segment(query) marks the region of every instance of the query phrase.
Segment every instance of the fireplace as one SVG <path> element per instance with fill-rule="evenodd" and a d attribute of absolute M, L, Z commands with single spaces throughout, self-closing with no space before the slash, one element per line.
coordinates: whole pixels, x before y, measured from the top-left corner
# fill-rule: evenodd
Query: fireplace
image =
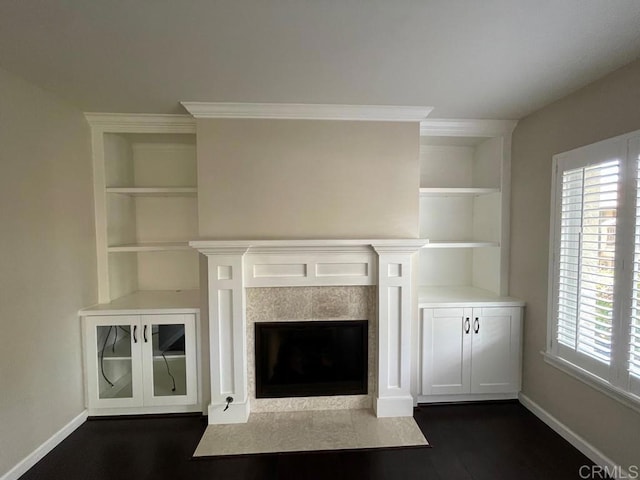
<path fill-rule="evenodd" d="M 256 398 L 270 398 L 366 394 L 368 374 L 368 325 L 366 320 L 353 321 L 274 322 L 255 324 Z"/>
<path fill-rule="evenodd" d="M 376 239 L 286 240 L 200 240 L 189 243 L 206 257 L 206 275 L 201 276 L 204 324 L 208 328 L 211 393 L 208 416 L 209 424 L 241 423 L 247 421 L 251 412 L 362 408 L 373 408 L 378 417 L 412 416 L 414 403 L 411 393 L 411 338 L 412 319 L 417 317 L 415 299 L 412 294 L 412 255 L 427 242 L 419 239 Z M 341 321 L 368 318 L 368 387 L 365 394 L 260 398 L 256 396 L 255 367 L 255 324 L 273 321 Z M 372 293 L 373 307 L 361 315 L 360 307 L 370 303 L 355 300 L 367 292 Z M 358 291 L 352 301 L 339 301 Z M 297 302 L 304 296 L 308 301 Z"/>

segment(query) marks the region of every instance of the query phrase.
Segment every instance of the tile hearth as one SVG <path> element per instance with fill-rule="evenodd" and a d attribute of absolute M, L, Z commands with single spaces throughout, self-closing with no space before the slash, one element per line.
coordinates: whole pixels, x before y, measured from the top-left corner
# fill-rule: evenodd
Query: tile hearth
<path fill-rule="evenodd" d="M 327 411 L 315 411 L 252 413 L 247 423 L 219 425 L 209 425 L 194 453 L 194 457 L 221 456 L 308 451 L 343 450 L 403 447 L 428 447 L 428 443 L 415 421 L 412 417 L 377 418 L 371 410 L 331 410 Z"/>

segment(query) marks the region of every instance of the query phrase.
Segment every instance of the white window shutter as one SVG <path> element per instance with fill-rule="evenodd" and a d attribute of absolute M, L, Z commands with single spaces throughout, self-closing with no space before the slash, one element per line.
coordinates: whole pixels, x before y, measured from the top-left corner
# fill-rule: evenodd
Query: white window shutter
<path fill-rule="evenodd" d="M 562 171 L 559 232 L 559 244 L 557 254 L 558 269 L 556 299 L 557 333 L 558 350 L 575 363 L 591 371 L 598 370 L 605 376 L 611 363 L 612 331 L 614 312 L 613 308 L 615 251 L 616 247 L 616 224 L 619 184 L 620 163 L 618 159 Z"/>
<path fill-rule="evenodd" d="M 635 166 L 635 181 L 636 191 L 635 214 L 634 251 L 632 284 L 631 293 L 632 293 L 629 332 L 628 367 L 629 383 L 629 390 L 635 394 L 640 395 L 640 140 L 635 140 L 632 144 L 631 151 L 636 158 L 631 159 Z"/>
<path fill-rule="evenodd" d="M 554 156 L 551 235 L 551 260 L 549 275 L 548 359 L 570 369 L 579 378 L 583 378 L 587 383 L 607 389 L 615 398 L 640 404 L 640 130 L 579 148 Z"/>

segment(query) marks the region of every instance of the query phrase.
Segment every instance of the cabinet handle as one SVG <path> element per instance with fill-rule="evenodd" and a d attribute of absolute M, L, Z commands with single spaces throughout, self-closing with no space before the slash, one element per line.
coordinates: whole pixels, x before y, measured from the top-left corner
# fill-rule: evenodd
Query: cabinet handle
<path fill-rule="evenodd" d="M 475 334 L 479 333 L 480 326 L 479 319 L 480 318 L 476 317 L 474 323 L 474 332 Z"/>
<path fill-rule="evenodd" d="M 144 325 L 143 334 L 145 344 L 146 343 L 148 342 L 147 337 L 147 325 Z"/>
<path fill-rule="evenodd" d="M 465 334 L 469 334 L 471 326 L 469 317 L 466 317 L 465 320 Z"/>
<path fill-rule="evenodd" d="M 137 331 L 137 325 L 134 325 L 133 332 L 133 337 L 134 343 L 137 343 L 137 335 L 136 337 Z"/>

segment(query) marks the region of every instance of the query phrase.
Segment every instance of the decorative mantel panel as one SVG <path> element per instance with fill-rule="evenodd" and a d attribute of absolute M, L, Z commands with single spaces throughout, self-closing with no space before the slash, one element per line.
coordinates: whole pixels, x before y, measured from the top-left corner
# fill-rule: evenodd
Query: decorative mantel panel
<path fill-rule="evenodd" d="M 247 422 L 250 411 L 248 380 L 245 289 L 253 287 L 378 285 L 378 354 L 377 391 L 374 398 L 374 408 L 378 417 L 412 416 L 413 400 L 410 392 L 411 322 L 413 303 L 411 292 L 411 255 L 428 242 L 420 239 L 375 239 L 371 240 L 272 240 L 250 241 L 194 241 L 189 244 L 206 256 L 208 262 L 211 382 L 211 403 L 208 410 L 210 424 Z"/>

